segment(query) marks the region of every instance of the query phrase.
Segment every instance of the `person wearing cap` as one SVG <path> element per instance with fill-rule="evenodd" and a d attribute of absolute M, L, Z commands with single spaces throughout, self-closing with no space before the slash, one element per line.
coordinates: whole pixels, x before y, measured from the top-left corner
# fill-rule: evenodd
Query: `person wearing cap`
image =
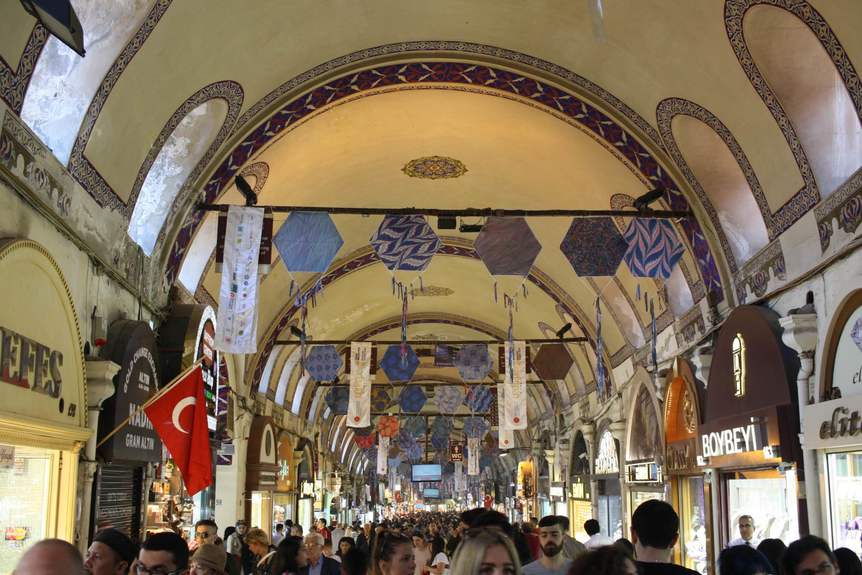
<path fill-rule="evenodd" d="M 87 575 L 126 575 L 139 550 L 127 535 L 114 528 L 108 528 L 97 532 L 85 555 L 84 568 Z"/>
<path fill-rule="evenodd" d="M 189 575 L 227 575 L 225 568 L 227 560 L 227 554 L 220 546 L 210 543 L 204 543 L 199 546 L 191 559 Z"/>

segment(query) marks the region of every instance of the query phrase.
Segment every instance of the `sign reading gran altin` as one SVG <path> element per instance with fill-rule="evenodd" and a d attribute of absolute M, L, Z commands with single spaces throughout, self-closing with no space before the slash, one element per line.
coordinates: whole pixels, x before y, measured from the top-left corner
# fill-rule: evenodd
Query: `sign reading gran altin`
<path fill-rule="evenodd" d="M 714 432 L 701 434 L 702 457 L 715 457 L 757 451 L 763 448 L 760 426 L 754 422 L 747 425 L 730 428 Z"/>
<path fill-rule="evenodd" d="M 0 326 L 0 381 L 13 385 L 48 395 L 54 398 L 60 397 L 62 388 L 62 378 L 60 370 L 63 364 L 63 355 L 60 351 L 52 350 L 47 346 L 17 333 L 7 328 Z"/>

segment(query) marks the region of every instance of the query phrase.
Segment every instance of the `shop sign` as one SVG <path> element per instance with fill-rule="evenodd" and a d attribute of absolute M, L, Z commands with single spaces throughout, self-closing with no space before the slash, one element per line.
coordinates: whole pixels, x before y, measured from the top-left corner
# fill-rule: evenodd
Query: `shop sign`
<path fill-rule="evenodd" d="M 43 344 L 19 334 L 10 329 L 0 326 L 0 381 L 47 395 L 53 398 L 60 397 L 62 386 L 62 376 L 60 370 L 63 364 L 63 355 L 60 351 L 54 350 Z"/>
<path fill-rule="evenodd" d="M 450 446 L 450 461 L 455 462 L 463 462 L 463 445 L 460 443 L 452 443 Z"/>
<path fill-rule="evenodd" d="M 564 496 L 564 487 L 562 486 L 551 486 L 549 492 L 550 496 L 552 497 L 556 497 L 563 498 Z"/>
<path fill-rule="evenodd" d="M 594 473 L 598 475 L 619 474 L 619 464 L 616 446 L 612 435 L 610 431 L 606 430 L 602 434 L 599 445 L 598 454 L 596 458 L 595 469 Z"/>
<path fill-rule="evenodd" d="M 844 323 L 836 346 L 832 374 L 832 388 L 840 388 L 842 398 L 846 398 L 853 395 L 862 394 L 862 306 L 858 306 Z"/>
<path fill-rule="evenodd" d="M 627 482 L 632 483 L 658 483 L 662 481 L 662 475 L 661 468 L 656 462 L 645 462 L 626 465 Z"/>
<path fill-rule="evenodd" d="M 842 447 L 862 444 L 862 394 L 852 397 L 823 402 L 805 407 L 803 421 L 804 444 L 806 448 Z"/>
<path fill-rule="evenodd" d="M 680 472 L 692 470 L 703 465 L 703 461 L 701 457 L 697 455 L 696 444 L 695 439 L 668 443 L 665 452 L 665 466 L 668 472 Z"/>
<path fill-rule="evenodd" d="M 15 455 L 15 447 L 11 445 L 6 445 L 0 444 L 0 469 L 11 469 L 14 467 Z"/>
<path fill-rule="evenodd" d="M 724 456 L 756 451 L 763 449 L 763 444 L 759 425 L 752 422 L 746 425 L 725 429 L 719 431 L 706 433 L 701 435 L 702 454 L 704 458 Z"/>
<path fill-rule="evenodd" d="M 573 479 L 573 482 L 570 487 L 570 494 L 573 499 L 584 500 L 590 500 L 590 492 L 588 483 L 578 477 Z"/>
<path fill-rule="evenodd" d="M 104 402 L 99 421 L 99 436 L 103 437 L 130 416 L 129 423 L 100 448 L 100 453 L 106 461 L 118 460 L 130 462 L 156 462 L 161 460 L 161 443 L 149 419 L 139 408 L 158 390 L 158 374 L 155 356 L 155 338 L 149 326 L 143 322 L 121 320 L 112 324 L 108 334 L 108 346 L 103 351 L 108 358 L 121 366 L 120 371 L 114 379 L 115 394 Z"/>

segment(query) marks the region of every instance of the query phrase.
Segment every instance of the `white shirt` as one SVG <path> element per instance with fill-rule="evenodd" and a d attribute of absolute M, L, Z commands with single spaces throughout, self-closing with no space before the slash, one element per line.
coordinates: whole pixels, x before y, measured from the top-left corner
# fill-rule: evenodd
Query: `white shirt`
<path fill-rule="evenodd" d="M 342 538 L 346 536 L 345 530 L 340 528 L 335 528 L 331 532 L 332 547 L 334 551 L 338 550 L 339 543 Z"/>
<path fill-rule="evenodd" d="M 756 539 L 752 539 L 746 542 L 743 538 L 739 537 L 732 540 L 728 543 L 727 547 L 731 547 L 743 545 L 747 544 L 752 547 L 756 549 L 760 542 Z"/>
<path fill-rule="evenodd" d="M 591 536 L 584 544 L 587 549 L 590 550 L 605 546 L 613 545 L 615 542 L 613 539 L 600 533 Z"/>

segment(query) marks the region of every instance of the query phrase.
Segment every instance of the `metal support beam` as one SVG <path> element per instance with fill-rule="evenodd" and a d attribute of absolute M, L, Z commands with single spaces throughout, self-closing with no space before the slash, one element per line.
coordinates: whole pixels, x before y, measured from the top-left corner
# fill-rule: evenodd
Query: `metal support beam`
<path fill-rule="evenodd" d="M 277 212 L 322 212 L 330 214 L 355 215 L 417 215 L 463 217 L 593 217 L 597 216 L 616 217 L 643 217 L 665 219 L 684 218 L 694 216 L 691 210 L 657 210 L 645 209 L 640 211 L 631 209 L 623 210 L 581 209 L 541 209 L 535 210 L 515 209 L 477 208 L 453 209 L 425 208 L 408 207 L 403 208 L 336 207 L 332 206 L 297 206 L 270 205 L 266 206 L 254 206 Z M 222 212 L 228 210 L 229 204 L 198 204 L 197 210 Z"/>
<path fill-rule="evenodd" d="M 400 387 L 408 385 L 417 385 L 433 387 L 440 386 L 465 385 L 466 386 L 491 385 L 501 384 L 501 382 L 492 381 L 476 382 L 469 383 L 463 382 L 451 382 L 435 381 L 431 382 L 423 381 L 412 381 L 407 383 L 401 382 L 371 382 L 372 386 Z M 315 383 L 315 387 L 325 387 L 342 386 L 347 387 L 348 383 L 335 383 L 326 382 L 322 383 Z M 542 380 L 529 380 L 524 383 L 531 385 L 541 385 L 547 383 Z"/>
<path fill-rule="evenodd" d="M 455 345 L 478 344 L 498 345 L 505 343 L 505 340 L 497 339 L 446 340 L 436 340 L 408 339 L 406 343 L 414 345 Z M 529 344 L 564 343 L 585 343 L 590 340 L 585 337 L 568 337 L 564 338 L 537 338 L 521 340 Z M 316 340 L 308 339 L 305 345 L 347 345 L 353 342 L 350 340 Z M 361 341 L 369 341 L 374 344 L 387 345 L 395 345 L 403 343 L 400 339 L 396 340 L 358 340 Z M 300 345 L 300 341 L 293 339 L 278 339 L 275 343 L 282 346 L 291 345 Z"/>

